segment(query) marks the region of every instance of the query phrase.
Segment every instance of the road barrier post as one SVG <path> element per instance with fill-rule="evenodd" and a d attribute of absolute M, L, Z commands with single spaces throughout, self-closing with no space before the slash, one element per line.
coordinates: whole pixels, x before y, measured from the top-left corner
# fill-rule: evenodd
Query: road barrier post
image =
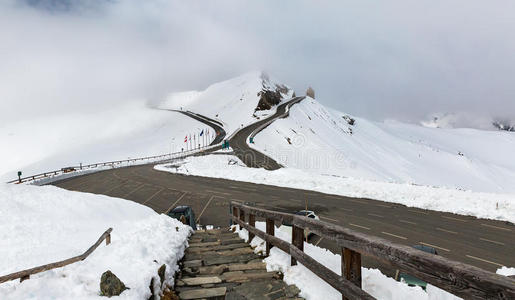
<path fill-rule="evenodd" d="M 304 245 L 304 229 L 294 225 L 292 227 L 292 244 L 297 248 L 302 251 L 303 251 Z M 297 265 L 297 260 L 291 256 L 291 266 Z"/>

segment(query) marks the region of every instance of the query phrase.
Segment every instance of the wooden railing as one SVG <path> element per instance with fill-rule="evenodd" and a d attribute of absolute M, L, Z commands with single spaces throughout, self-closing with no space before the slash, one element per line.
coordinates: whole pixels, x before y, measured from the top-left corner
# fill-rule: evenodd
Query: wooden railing
<path fill-rule="evenodd" d="M 290 254 L 292 266 L 298 261 L 341 293 L 343 299 L 375 299 L 361 289 L 361 255 L 371 256 L 429 283 L 460 297 L 467 299 L 515 299 L 515 280 L 510 278 L 489 272 L 473 266 L 457 262 L 410 247 L 393 243 L 385 239 L 357 232 L 341 226 L 297 215 L 277 212 L 244 205 L 238 202 L 231 202 L 233 222 L 248 230 L 250 238 L 257 236 L 266 241 L 266 255 L 270 254 L 270 248 L 274 246 Z M 341 248 L 342 260 L 341 266 L 343 277 L 337 274 L 303 252 L 304 229 L 325 239 L 333 241 Z M 275 221 L 283 223 L 292 224 L 292 240 L 291 244 L 274 236 L 274 225 Z M 266 220 L 266 233 L 255 228 L 255 220 L 256 216 Z M 249 216 L 249 222 L 245 224 L 245 213 Z"/>
<path fill-rule="evenodd" d="M 0 283 L 17 279 L 20 279 L 20 282 L 29 279 L 31 275 L 57 268 L 65 266 L 85 259 L 105 240 L 108 246 L 111 242 L 111 236 L 112 228 L 108 228 L 102 235 L 97 241 L 97 242 L 90 247 L 87 251 L 80 255 L 72 258 L 57 262 L 48 264 L 33 268 L 9 274 L 4 276 L 0 276 Z"/>

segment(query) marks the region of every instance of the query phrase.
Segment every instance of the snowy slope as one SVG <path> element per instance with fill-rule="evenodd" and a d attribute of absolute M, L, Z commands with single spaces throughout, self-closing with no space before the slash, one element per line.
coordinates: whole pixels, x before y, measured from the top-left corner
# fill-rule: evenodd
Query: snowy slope
<path fill-rule="evenodd" d="M 468 129 L 456 129 L 428 128 L 420 126 L 395 122 L 380 123 L 352 117 L 340 112 L 328 109 L 313 99 L 308 98 L 293 107 L 288 118 L 278 120 L 256 136 L 253 146 L 276 159 L 286 166 L 320 174 L 393 182 L 446 187 L 485 192 L 508 193 L 515 193 L 515 135 L 509 132 Z M 345 117 L 356 120 L 351 126 Z"/>
<path fill-rule="evenodd" d="M 143 101 L 135 101 L 120 107 L 113 107 L 111 110 L 88 114 L 78 112 L 73 114 L 54 116 L 46 116 L 38 119 L 22 120 L 15 123 L 0 126 L 0 179 L 4 181 L 15 178 L 18 170 L 22 170 L 24 175 L 28 175 L 58 169 L 65 166 L 91 163 L 163 154 L 173 151 L 180 151 L 184 137 L 188 132 L 199 131 L 207 126 L 182 114 L 154 109 L 147 107 Z"/>
<path fill-rule="evenodd" d="M 67 191 L 53 186 L 37 186 L 0 184 L 0 271 L 3 275 L 80 255 L 94 243 L 107 228 L 113 227 L 111 245 L 101 244 L 87 259 L 62 268 L 34 275 L 28 280 L 21 283 L 17 280 L 0 284 L 0 299 L 104 299 L 99 294 L 100 277 L 103 272 L 110 270 L 122 280 L 130 289 L 121 294 L 120 299 L 148 299 L 150 295 L 149 285 L 151 278 L 157 276 L 157 269 L 163 264 L 167 264 L 167 276 L 171 279 L 168 283 L 173 285 L 173 275 L 178 268 L 177 263 L 183 256 L 191 228 L 167 216 L 158 214 L 149 208 L 131 201 L 99 195 Z"/>
<path fill-rule="evenodd" d="M 261 72 L 250 72 L 241 76 L 211 85 L 203 91 L 190 91 L 170 94 L 165 101 L 160 104 L 158 108 L 167 109 L 178 109 L 189 110 L 206 116 L 215 119 L 221 120 L 225 125 L 225 129 L 229 135 L 242 126 L 240 124 L 247 125 L 256 121 L 257 117 L 253 117 L 260 98 L 257 94 L 263 90 L 276 90 L 278 85 L 282 85 Z M 282 94 L 282 99 L 288 99 L 292 97 L 293 90 L 285 86 L 289 91 Z M 268 111 L 262 111 L 256 112 L 256 116 L 260 117 L 269 114 L 274 111 L 274 107 Z"/>

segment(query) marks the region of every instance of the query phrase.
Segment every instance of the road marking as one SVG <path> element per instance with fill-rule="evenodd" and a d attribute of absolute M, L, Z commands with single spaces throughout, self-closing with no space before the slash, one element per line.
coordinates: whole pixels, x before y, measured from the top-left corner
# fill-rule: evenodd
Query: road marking
<path fill-rule="evenodd" d="M 450 252 L 450 250 L 445 248 L 430 244 L 429 243 L 419 242 L 421 244 L 426 246 L 431 247 L 442 250 L 448 252 Z"/>
<path fill-rule="evenodd" d="M 199 223 L 199 221 L 202 215 L 213 199 L 214 197 L 218 197 L 216 196 L 212 196 L 209 200 L 206 205 L 201 212 L 196 221 L 196 223 Z"/>
<path fill-rule="evenodd" d="M 145 204 L 152 199 L 158 194 L 164 190 L 164 188 L 162 188 L 159 190 L 144 201 L 142 204 Z"/>
<path fill-rule="evenodd" d="M 216 191 L 210 190 L 205 190 L 206 192 L 213 193 L 221 194 L 226 195 L 232 195 L 229 193 Z"/>
<path fill-rule="evenodd" d="M 376 214 L 370 213 L 368 213 L 368 215 L 377 217 L 382 218 L 384 218 L 384 216 Z"/>
<path fill-rule="evenodd" d="M 458 234 L 458 232 L 453 231 L 437 227 L 436 226 L 436 230 L 437 230 L 453 234 Z"/>
<path fill-rule="evenodd" d="M 386 232 L 382 232 L 383 234 L 395 237 L 400 239 L 407 240 L 407 238 L 402 236 L 397 235 L 390 233 Z"/>
<path fill-rule="evenodd" d="M 189 192 L 184 192 L 169 208 L 163 213 L 168 214 L 177 203 Z"/>
<path fill-rule="evenodd" d="M 480 240 L 496 244 L 501 245 L 503 245 L 504 247 L 505 244 L 501 242 L 491 240 L 483 238 L 479 238 Z"/>
<path fill-rule="evenodd" d="M 399 222 L 410 224 L 415 225 L 417 225 L 417 223 L 409 221 L 403 220 L 399 220 Z"/>
<path fill-rule="evenodd" d="M 507 231 L 511 231 L 511 229 L 500 227 L 492 225 L 482 223 L 481 225 L 484 226 L 496 229 Z"/>
<path fill-rule="evenodd" d="M 298 203 L 304 203 L 300 200 L 296 199 L 291 199 L 290 197 L 290 200 Z"/>
<path fill-rule="evenodd" d="M 450 217 L 446 216 L 441 216 L 444 218 L 454 220 L 463 222 L 467 222 L 467 220 L 465 220 L 457 218 Z"/>
<path fill-rule="evenodd" d="M 346 200 L 350 201 L 362 204 L 367 204 L 365 202 L 358 200 L 352 199 L 348 199 Z"/>
<path fill-rule="evenodd" d="M 323 237 L 320 237 L 320 238 L 315 245 L 316 246 L 318 246 L 321 241 L 323 240 Z"/>
<path fill-rule="evenodd" d="M 349 223 L 349 225 L 360 228 L 368 230 L 370 230 L 372 229 L 364 226 L 363 226 L 351 223 Z"/>
<path fill-rule="evenodd" d="M 121 184 L 114 187 L 104 192 L 106 194 L 126 184 L 130 181 L 128 180 L 127 180 Z"/>
<path fill-rule="evenodd" d="M 495 265 L 501 267 L 504 265 L 500 264 L 499 264 L 488 260 L 473 256 L 469 255 L 467 255 L 465 256 L 476 260 L 481 261 Z"/>
<path fill-rule="evenodd" d="M 393 206 L 389 205 L 377 204 L 374 205 L 387 208 L 391 208 Z"/>
<path fill-rule="evenodd" d="M 334 222 L 338 222 L 338 220 L 332 219 L 324 216 L 320 216 L 320 218 L 329 220 Z"/>
<path fill-rule="evenodd" d="M 340 208 L 338 208 L 338 209 L 351 212 L 354 211 L 352 209 Z"/>
<path fill-rule="evenodd" d="M 428 215 L 428 213 L 426 212 L 414 210 L 408 209 L 408 211 L 420 214 L 423 214 Z"/>
<path fill-rule="evenodd" d="M 142 183 L 144 184 L 142 184 L 138 187 L 132 191 L 124 195 L 122 198 L 127 197 L 133 193 L 137 191 L 146 185 L 147 184 Z"/>

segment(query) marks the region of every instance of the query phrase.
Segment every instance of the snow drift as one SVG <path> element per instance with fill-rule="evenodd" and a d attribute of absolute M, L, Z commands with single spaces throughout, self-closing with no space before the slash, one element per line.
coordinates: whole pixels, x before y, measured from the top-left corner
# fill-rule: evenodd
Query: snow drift
<path fill-rule="evenodd" d="M 149 285 L 151 278 L 157 276 L 157 269 L 163 264 L 167 265 L 168 284 L 173 285 L 173 276 L 178 267 L 177 263 L 182 257 L 187 246 L 187 239 L 191 233 L 191 228 L 167 216 L 157 214 L 151 209 L 131 201 L 98 195 L 67 191 L 51 186 L 40 187 L 21 185 L 9 185 L 1 184 L 0 189 L 0 257 L 0 268 L 2 275 L 73 257 L 82 253 L 90 247 L 107 228 L 112 227 L 112 243 L 106 247 L 103 243 L 85 260 L 60 268 L 34 275 L 24 282 L 12 281 L 0 284 L 0 299 L 103 299 L 99 295 L 99 286 L 101 274 L 109 269 L 116 275 L 130 288 L 121 294 L 120 299 L 148 299 L 150 295 Z"/>

